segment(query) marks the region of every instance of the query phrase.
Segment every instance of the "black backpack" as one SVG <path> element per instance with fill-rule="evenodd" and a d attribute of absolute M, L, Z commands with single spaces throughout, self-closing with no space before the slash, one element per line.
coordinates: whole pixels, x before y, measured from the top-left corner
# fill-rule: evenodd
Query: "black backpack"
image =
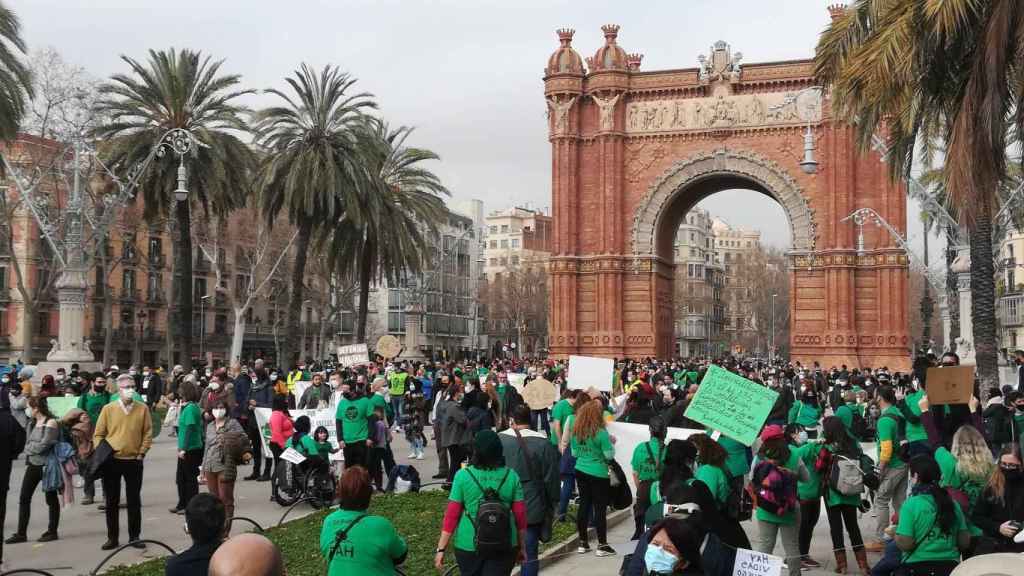
<path fill-rule="evenodd" d="M 474 528 L 475 535 L 474 540 L 477 554 L 483 556 L 507 553 L 511 548 L 511 539 L 510 528 L 512 520 L 510 505 L 505 503 L 501 498 L 499 493 L 510 473 L 510 469 L 506 471 L 501 481 L 495 489 L 484 488 L 468 468 L 466 472 L 481 491 L 483 495 L 478 507 L 475 520 L 465 513 Z"/>
<path fill-rule="evenodd" d="M 880 420 L 884 418 L 888 418 L 895 421 L 897 425 L 897 431 L 894 449 L 894 454 L 904 462 L 909 462 L 910 457 L 909 444 L 906 438 L 906 425 L 907 421 L 902 417 L 891 414 L 881 415 Z"/>

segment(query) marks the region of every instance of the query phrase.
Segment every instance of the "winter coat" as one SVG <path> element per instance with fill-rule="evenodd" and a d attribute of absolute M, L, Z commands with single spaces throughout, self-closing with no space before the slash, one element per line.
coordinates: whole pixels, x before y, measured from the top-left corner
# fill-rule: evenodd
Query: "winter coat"
<path fill-rule="evenodd" d="M 521 430 L 520 434 L 528 452 L 529 467 L 522 453 L 522 446 L 513 429 L 508 429 L 499 434 L 502 445 L 506 465 L 516 471 L 522 483 L 527 514 L 527 524 L 531 526 L 538 525 L 550 519 L 559 502 L 560 490 L 559 469 L 560 455 L 557 449 L 544 434 L 527 429 Z"/>
<path fill-rule="evenodd" d="M 1004 488 L 1004 497 L 1001 503 L 987 487 L 975 504 L 969 520 L 976 526 L 981 529 L 986 536 L 995 540 L 1000 552 L 1024 552 L 1024 543 L 1017 544 L 999 533 L 999 528 L 1004 522 L 1011 521 L 1024 522 L 1024 482 L 1006 482 Z"/>
<path fill-rule="evenodd" d="M 220 473 L 222 481 L 233 481 L 237 476 L 237 467 L 245 453 L 251 453 L 252 447 L 249 438 L 237 420 L 227 417 L 223 426 L 218 429 L 214 421 L 207 425 L 204 457 L 202 465 L 204 471 L 208 473 Z"/>
<path fill-rule="evenodd" d="M 462 446 L 467 447 L 471 445 L 473 438 L 466 413 L 458 402 L 449 402 L 445 409 L 442 428 L 443 447 L 447 448 L 453 446 Z"/>

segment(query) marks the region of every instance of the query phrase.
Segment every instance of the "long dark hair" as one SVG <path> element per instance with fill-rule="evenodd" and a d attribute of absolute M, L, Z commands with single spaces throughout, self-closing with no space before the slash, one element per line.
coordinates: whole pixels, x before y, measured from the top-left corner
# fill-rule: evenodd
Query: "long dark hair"
<path fill-rule="evenodd" d="M 297 446 L 300 441 L 301 441 L 302 437 L 309 434 L 311 429 L 311 422 L 308 416 L 303 415 L 298 417 L 293 424 L 293 429 L 292 442 L 293 446 Z"/>
<path fill-rule="evenodd" d="M 823 434 L 825 443 L 834 447 L 836 453 L 847 454 L 854 454 L 859 452 L 856 445 L 848 433 L 842 421 L 838 417 L 832 416 L 824 418 L 823 425 Z"/>
<path fill-rule="evenodd" d="M 911 460 L 909 465 L 911 477 L 916 476 L 917 480 L 913 490 L 913 494 L 930 494 L 934 500 L 937 508 L 936 523 L 944 534 L 951 535 L 956 523 L 955 503 L 944 488 L 939 487 L 939 480 L 941 476 L 941 471 L 935 459 L 929 455 L 918 455 Z"/>
<path fill-rule="evenodd" d="M 664 495 L 673 483 L 681 483 L 693 478 L 692 464 L 697 455 L 697 449 L 691 441 L 687 440 L 674 439 L 667 444 L 662 472 L 659 478 L 660 484 L 660 490 Z"/>

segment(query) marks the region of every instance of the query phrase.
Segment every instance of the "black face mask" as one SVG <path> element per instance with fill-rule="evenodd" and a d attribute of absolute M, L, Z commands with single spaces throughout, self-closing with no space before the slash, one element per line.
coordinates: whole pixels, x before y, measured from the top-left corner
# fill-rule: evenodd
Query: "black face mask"
<path fill-rule="evenodd" d="M 1016 409 L 1016 410 L 1024 412 L 1024 404 L 1016 404 L 1014 405 Z"/>
<path fill-rule="evenodd" d="M 1003 474 L 1007 482 L 1020 482 L 1024 477 L 1024 471 L 1018 468 L 1014 469 L 1002 469 Z"/>

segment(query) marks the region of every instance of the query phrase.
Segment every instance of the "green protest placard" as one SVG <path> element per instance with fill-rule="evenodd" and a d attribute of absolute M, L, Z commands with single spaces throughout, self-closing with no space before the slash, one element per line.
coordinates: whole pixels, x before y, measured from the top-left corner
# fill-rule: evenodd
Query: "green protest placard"
<path fill-rule="evenodd" d="M 685 416 L 727 436 L 747 446 L 752 445 L 769 414 L 777 398 L 778 393 L 713 364 L 707 371 L 696 394 L 685 412 Z"/>
<path fill-rule="evenodd" d="M 52 414 L 57 418 L 62 418 L 70 410 L 76 407 L 79 399 L 79 396 L 68 396 L 58 397 L 54 396 L 47 399 L 48 406 Z"/>

